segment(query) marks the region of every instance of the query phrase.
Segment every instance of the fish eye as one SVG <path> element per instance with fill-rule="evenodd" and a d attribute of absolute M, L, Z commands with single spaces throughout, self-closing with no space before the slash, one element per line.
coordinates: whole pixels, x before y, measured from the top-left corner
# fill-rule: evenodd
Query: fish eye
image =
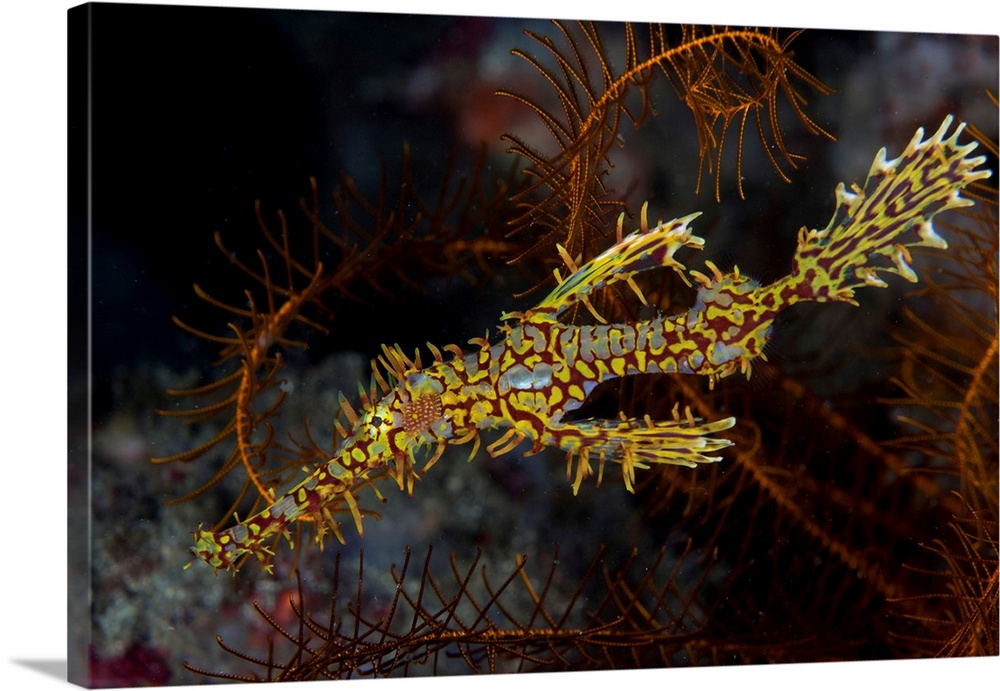
<path fill-rule="evenodd" d="M 390 412 L 382 405 L 377 405 L 372 408 L 365 411 L 363 418 L 363 422 L 366 427 L 369 434 L 374 438 L 378 437 L 388 432 L 391 426 L 392 417 Z"/>

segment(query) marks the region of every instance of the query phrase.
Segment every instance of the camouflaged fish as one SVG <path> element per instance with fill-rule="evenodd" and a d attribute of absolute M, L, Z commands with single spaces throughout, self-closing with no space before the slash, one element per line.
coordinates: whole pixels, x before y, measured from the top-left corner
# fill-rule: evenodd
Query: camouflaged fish
<path fill-rule="evenodd" d="M 448 345 L 449 359 L 432 345 L 433 364 L 422 366 L 419 354 L 411 361 L 396 347 L 386 347 L 373 366 L 375 382 L 359 414 L 341 398 L 349 429 L 338 426 L 342 442 L 334 457 L 263 511 L 221 532 L 196 531 L 193 553 L 215 569 L 235 570 L 248 554 L 267 563 L 272 540 L 301 518 L 309 515 L 344 539 L 329 507 L 348 507 L 361 534 L 361 515 L 354 494 L 377 468 L 391 467 L 401 488 L 406 474 L 411 491 L 417 457 L 429 455 L 424 471 L 436 462 L 447 444 L 473 443 L 470 459 L 478 452 L 482 430 L 502 430 L 502 435 L 485 448 L 495 457 L 529 441 L 533 452 L 549 446 L 565 450 L 574 490 L 596 471 L 599 480 L 607 463 L 619 464 L 627 489 L 632 492 L 636 470 L 661 463 L 693 467 L 721 460 L 717 452 L 732 443 L 720 434 L 736 423 L 732 417 L 706 422 L 674 409 L 673 419 L 566 419 L 601 381 L 643 373 L 703 375 L 714 381 L 738 371 L 750 376 L 752 362 L 761 355 L 779 312 L 801 301 L 852 302 L 857 287 L 886 285 L 878 273 L 894 273 L 916 282 L 908 246 L 948 247 L 931 223 L 939 212 L 973 204 L 959 194 L 965 186 L 992 173 L 978 168 L 986 157 L 969 157 L 976 144 L 958 145 L 964 123 L 946 138 L 952 119 L 950 115 L 926 142 L 921 128 L 898 158 L 887 160 L 886 149 L 879 150 L 863 187 L 837 185 L 834 217 L 821 231 L 801 228 L 790 274 L 766 287 L 735 270 L 725 275 L 707 261 L 708 274 L 690 271 L 698 286 L 694 305 L 685 313 L 626 323 L 566 324 L 559 317 L 578 302 L 590 308 L 589 294 L 623 280 L 633 287 L 632 275 L 666 267 L 685 277 L 685 267 L 673 257 L 680 249 L 701 249 L 705 242 L 688 227 L 698 213 L 649 226 L 644 205 L 639 230 L 622 237 L 622 219 L 618 220 L 618 243 L 580 268 L 559 248 L 571 271 L 542 302 L 524 313 L 505 314 L 494 341 L 472 339 L 473 353 Z"/>

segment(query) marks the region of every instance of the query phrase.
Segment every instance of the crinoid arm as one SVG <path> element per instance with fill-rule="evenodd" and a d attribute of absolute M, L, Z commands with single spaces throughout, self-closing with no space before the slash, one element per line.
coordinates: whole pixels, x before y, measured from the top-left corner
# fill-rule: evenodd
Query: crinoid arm
<path fill-rule="evenodd" d="M 555 321 L 561 313 L 579 301 L 589 305 L 588 296 L 599 289 L 624 280 L 642 297 L 632 280 L 635 274 L 652 269 L 668 267 L 674 269 L 687 282 L 684 265 L 673 257 L 681 247 L 700 249 L 704 246 L 704 239 L 693 234 L 687 224 L 699 216 L 700 212 L 666 222 L 660 221 L 650 229 L 647 219 L 645 203 L 641 212 L 641 228 L 622 238 L 623 213 L 618 219 L 618 241 L 604 252 L 579 268 L 560 245 L 559 250 L 572 273 L 564 279 L 557 270 L 555 274 L 559 283 L 555 289 L 535 307 L 523 315 L 523 321 L 544 322 Z"/>
<path fill-rule="evenodd" d="M 865 286 L 885 287 L 885 282 L 878 276 L 879 272 L 894 273 L 913 283 L 918 278 L 910 263 L 909 247 L 920 246 L 947 248 L 947 243 L 933 228 L 933 218 L 942 211 L 972 205 L 974 201 L 959 196 L 962 189 L 974 181 L 989 177 L 993 171 L 977 168 L 985 162 L 985 156 L 969 157 L 977 143 L 959 145 L 958 138 L 966 125 L 962 122 L 950 136 L 946 136 L 953 119 L 949 114 L 934 135 L 924 141 L 921 127 L 899 157 L 888 160 L 885 147 L 878 152 L 862 189 L 854 184 L 850 190 L 841 182 L 836 189 L 837 208 L 827 227 L 821 230 L 801 229 L 791 279 L 800 300 L 854 302 L 854 289 Z"/>
<path fill-rule="evenodd" d="M 730 440 L 712 435 L 732 428 L 736 421 L 734 416 L 707 423 L 695 418 L 687 409 L 683 418 L 675 405 L 672 420 L 665 421 L 653 420 L 648 416 L 641 420 L 623 417 L 619 420 L 591 419 L 561 423 L 550 426 L 546 441 L 567 451 L 567 477 L 572 479 L 574 495 L 578 491 L 582 481 L 593 474 L 592 461 L 598 462 L 598 485 L 603 478 L 604 464 L 609 461 L 620 464 L 623 478 L 627 491 L 634 492 L 635 470 L 648 468 L 652 465 L 679 465 L 693 468 L 700 464 L 718 462 L 722 458 L 714 453 L 733 444 Z M 574 458 L 576 462 L 575 475 L 573 471 Z"/>

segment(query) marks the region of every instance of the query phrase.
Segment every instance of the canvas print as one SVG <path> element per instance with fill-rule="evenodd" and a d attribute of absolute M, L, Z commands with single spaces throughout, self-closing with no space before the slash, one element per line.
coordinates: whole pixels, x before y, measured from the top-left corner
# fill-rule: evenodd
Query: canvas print
<path fill-rule="evenodd" d="M 69 680 L 92 688 L 997 655 L 998 384 L 997 325 L 997 36 L 335 12 L 95 4 L 70 10 L 70 468 Z"/>

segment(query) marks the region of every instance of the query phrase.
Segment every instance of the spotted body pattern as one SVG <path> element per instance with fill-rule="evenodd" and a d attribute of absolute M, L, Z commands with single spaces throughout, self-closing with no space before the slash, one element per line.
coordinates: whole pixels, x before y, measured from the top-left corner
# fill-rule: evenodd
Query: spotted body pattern
<path fill-rule="evenodd" d="M 737 270 L 725 275 L 707 261 L 711 275 L 690 271 L 699 285 L 694 305 L 686 312 L 632 323 L 572 325 L 558 321 L 563 312 L 580 302 L 590 309 L 589 293 L 623 280 L 635 288 L 633 274 L 668 267 L 684 277 L 685 267 L 673 257 L 680 248 L 700 249 L 705 243 L 687 227 L 697 214 L 649 227 L 643 210 L 641 228 L 623 238 L 620 218 L 617 244 L 579 269 L 563 254 L 572 271 L 542 302 L 525 313 L 506 314 L 496 342 L 472 338 L 473 353 L 449 345 L 450 359 L 429 345 L 435 362 L 424 368 L 418 355 L 411 361 L 396 347 L 386 347 L 377 361 L 388 377 L 374 367 L 376 382 L 359 415 L 344 401 L 342 407 L 350 425 L 335 456 L 264 511 L 222 532 L 196 531 L 193 553 L 216 569 L 234 570 L 246 554 L 265 560 L 270 553 L 266 544 L 304 515 L 321 517 L 344 539 L 328 510 L 335 502 L 347 505 L 361 533 L 361 514 L 352 492 L 376 469 L 392 466 L 401 489 L 408 470 L 411 491 L 417 454 L 431 451 L 423 472 L 436 462 L 447 444 L 474 443 L 470 458 L 478 452 L 481 430 L 504 430 L 486 449 L 494 457 L 529 441 L 534 452 L 550 446 L 566 451 L 574 492 L 596 469 L 599 481 L 607 462 L 619 463 L 627 490 L 633 489 L 635 470 L 655 464 L 696 465 L 720 460 L 717 452 L 732 443 L 717 435 L 736 424 L 732 417 L 705 423 L 675 409 L 673 419 L 568 420 L 601 381 L 642 373 L 677 373 L 709 376 L 710 382 L 738 371 L 750 376 L 751 362 L 762 354 L 776 315 L 799 301 L 853 301 L 856 287 L 885 285 L 877 272 L 891 272 L 915 282 L 908 246 L 948 247 L 931 225 L 939 212 L 973 203 L 958 195 L 963 187 L 992 173 L 976 169 L 986 158 L 967 156 L 976 144 L 958 145 L 962 125 L 947 139 L 950 116 L 928 141 L 920 129 L 899 158 L 888 161 L 884 149 L 878 153 L 863 188 L 837 186 L 837 209 L 824 230 L 801 229 L 790 275 L 764 287 Z"/>

